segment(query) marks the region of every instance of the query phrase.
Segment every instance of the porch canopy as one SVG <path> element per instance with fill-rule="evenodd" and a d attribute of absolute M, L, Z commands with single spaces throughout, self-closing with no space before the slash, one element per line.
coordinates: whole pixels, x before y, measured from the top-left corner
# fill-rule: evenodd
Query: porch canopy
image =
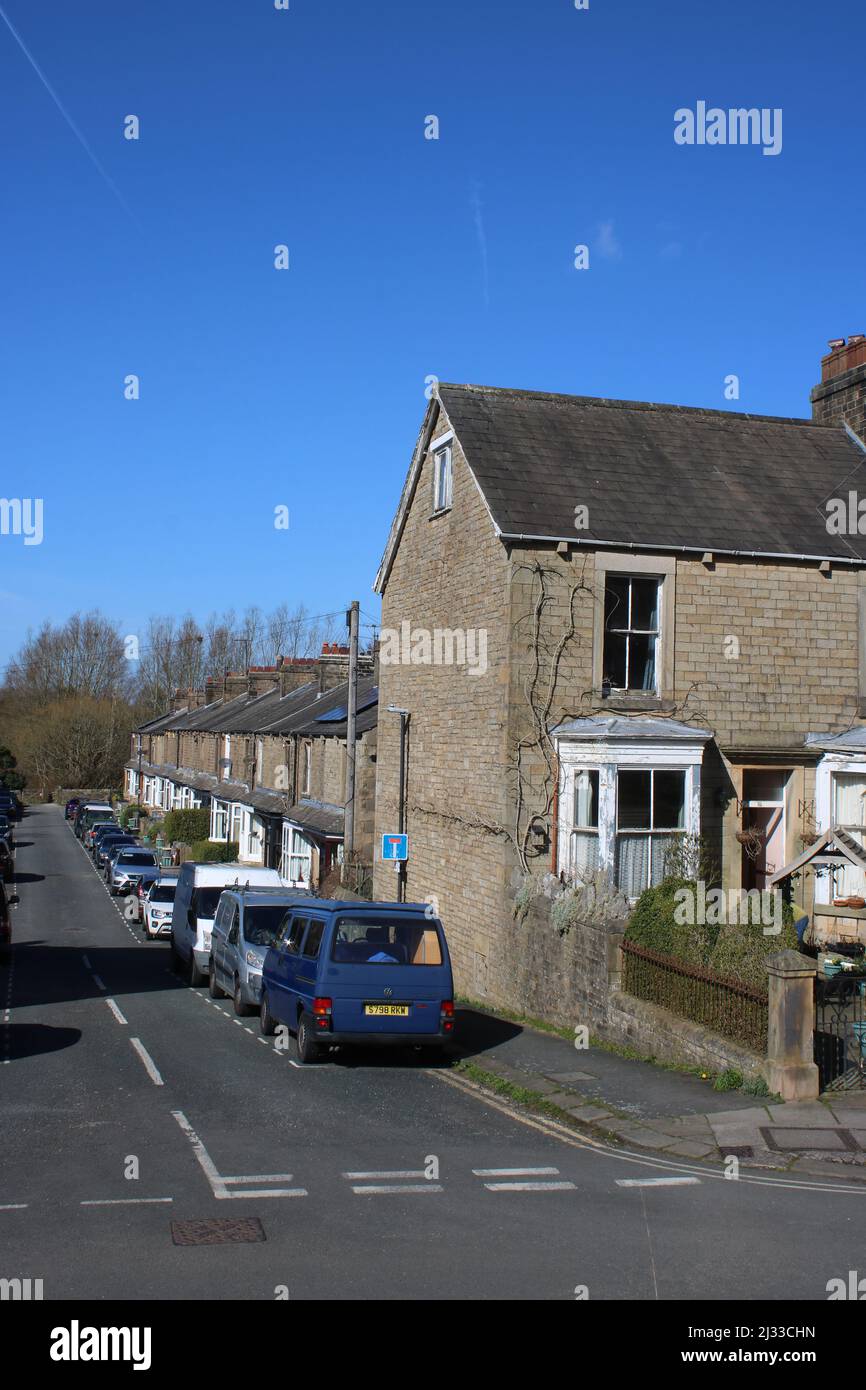
<path fill-rule="evenodd" d="M 848 865 L 866 872 L 866 849 L 858 843 L 850 833 L 838 825 L 834 825 L 794 860 L 779 870 L 768 879 L 768 886 L 773 887 L 806 867 L 844 867 Z"/>

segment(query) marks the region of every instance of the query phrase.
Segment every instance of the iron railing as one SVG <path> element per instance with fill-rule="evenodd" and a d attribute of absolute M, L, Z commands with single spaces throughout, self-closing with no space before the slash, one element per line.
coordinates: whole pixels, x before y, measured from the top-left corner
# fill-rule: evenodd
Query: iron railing
<path fill-rule="evenodd" d="M 686 963 L 638 945 L 626 939 L 623 943 L 623 989 L 628 993 L 700 1024 L 762 1055 L 766 1054 L 768 1026 L 768 997 L 766 992 L 744 983 Z"/>

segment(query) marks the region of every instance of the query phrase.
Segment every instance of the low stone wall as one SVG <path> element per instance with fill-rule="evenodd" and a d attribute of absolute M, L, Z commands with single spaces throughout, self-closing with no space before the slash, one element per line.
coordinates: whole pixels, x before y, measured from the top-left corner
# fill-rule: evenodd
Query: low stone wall
<path fill-rule="evenodd" d="M 76 797 L 84 801 L 101 801 L 110 802 L 113 794 L 109 788 L 81 788 L 73 787 L 67 788 L 59 787 L 54 789 L 51 795 L 54 801 L 63 807 L 68 800 Z M 37 793 L 31 793 L 34 802 L 40 802 L 44 799 Z M 27 793 L 23 797 L 27 801 Z"/>
<path fill-rule="evenodd" d="M 570 1028 L 582 1024 L 596 1032 L 607 1016 L 610 975 L 618 968 L 618 948 L 625 922 L 590 922 L 561 935 L 551 918 L 551 900 L 541 896 L 533 900 L 523 921 L 517 922 L 509 911 L 497 937 L 496 954 L 488 959 L 486 999 L 520 1013 Z"/>
<path fill-rule="evenodd" d="M 607 1041 L 629 1046 L 646 1056 L 681 1065 L 696 1066 L 714 1073 L 732 1069 L 739 1071 L 745 1078 L 766 1077 L 766 1058 L 700 1025 L 653 1004 L 615 990 L 609 996 L 607 1018 L 598 1033 Z"/>
<path fill-rule="evenodd" d="M 490 957 L 484 995 L 476 994 L 458 978 L 457 990 L 525 1015 L 571 1029 L 582 1024 L 602 1040 L 631 1048 L 643 1055 L 679 1065 L 696 1066 L 714 1073 L 734 1068 L 747 1077 L 763 1076 L 766 1059 L 694 1022 L 621 992 L 621 947 L 626 921 L 622 919 L 581 921 L 562 935 L 551 918 L 552 900 L 542 895 L 534 898 L 524 919 L 518 923 L 507 910 L 497 940 L 496 958 Z"/>

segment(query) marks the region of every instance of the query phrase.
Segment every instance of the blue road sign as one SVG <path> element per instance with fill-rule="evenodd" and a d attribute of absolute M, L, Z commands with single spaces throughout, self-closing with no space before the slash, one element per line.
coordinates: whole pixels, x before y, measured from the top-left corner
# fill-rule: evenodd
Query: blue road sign
<path fill-rule="evenodd" d="M 382 835 L 382 860 L 405 861 L 408 857 L 408 834 L 389 834 Z"/>

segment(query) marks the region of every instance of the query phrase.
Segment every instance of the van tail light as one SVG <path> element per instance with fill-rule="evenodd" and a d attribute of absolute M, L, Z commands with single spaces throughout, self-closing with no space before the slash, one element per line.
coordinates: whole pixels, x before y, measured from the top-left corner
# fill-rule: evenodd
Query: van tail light
<path fill-rule="evenodd" d="M 441 1030 L 446 1033 L 454 1032 L 454 1005 L 453 1000 L 446 1000 L 441 1002 L 440 1011 L 440 1022 Z"/>
<path fill-rule="evenodd" d="M 332 1000 L 327 997 L 316 997 L 313 1001 L 313 1015 L 316 1027 L 318 1029 L 326 1030 L 330 1028 L 332 1009 Z"/>

